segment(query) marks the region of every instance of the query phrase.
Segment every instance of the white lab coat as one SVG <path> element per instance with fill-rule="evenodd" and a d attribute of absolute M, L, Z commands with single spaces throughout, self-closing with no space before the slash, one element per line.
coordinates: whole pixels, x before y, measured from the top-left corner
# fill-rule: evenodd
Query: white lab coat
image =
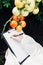
<path fill-rule="evenodd" d="M 38 43 L 31 37 L 27 35 L 23 34 L 23 38 L 20 43 L 25 50 L 26 52 L 27 50 L 27 53 L 31 56 L 29 57 L 24 61 L 22 65 L 43 65 L 43 47 Z M 9 48 L 8 48 L 5 55 L 6 60 L 4 65 L 20 65 L 17 60 L 16 58 L 12 53 Z"/>

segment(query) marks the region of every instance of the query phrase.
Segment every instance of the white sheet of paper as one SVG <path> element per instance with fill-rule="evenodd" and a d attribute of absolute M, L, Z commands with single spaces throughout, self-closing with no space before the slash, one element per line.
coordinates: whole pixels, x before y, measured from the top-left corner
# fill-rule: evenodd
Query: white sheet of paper
<path fill-rule="evenodd" d="M 11 38 L 10 37 L 14 34 L 19 34 L 23 32 L 24 31 L 18 32 L 13 29 L 9 31 L 11 33 L 8 33 L 8 31 L 5 33 L 3 35 L 6 40 L 11 48 L 15 54 L 19 62 L 22 62 L 28 55 L 28 53 L 24 50 L 20 44 L 20 42 L 18 42 L 15 40 Z"/>

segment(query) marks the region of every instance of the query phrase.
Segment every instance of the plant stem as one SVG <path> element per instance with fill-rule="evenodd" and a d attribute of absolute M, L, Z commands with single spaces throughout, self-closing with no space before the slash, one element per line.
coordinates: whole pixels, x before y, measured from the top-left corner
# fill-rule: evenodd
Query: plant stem
<path fill-rule="evenodd" d="M 1 35 L 1 39 L 2 37 L 2 35 L 4 32 L 7 24 L 11 21 L 12 17 L 7 21 L 6 20 L 6 24 L 5 22 Z"/>

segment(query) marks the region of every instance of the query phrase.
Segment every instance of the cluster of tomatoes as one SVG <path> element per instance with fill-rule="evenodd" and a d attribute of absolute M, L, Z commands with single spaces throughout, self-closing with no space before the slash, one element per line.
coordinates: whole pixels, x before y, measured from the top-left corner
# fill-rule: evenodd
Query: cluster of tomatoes
<path fill-rule="evenodd" d="M 24 20 L 24 16 L 19 16 L 21 17 L 18 16 L 14 16 L 13 14 L 12 19 L 10 22 L 10 27 L 13 28 L 15 28 L 19 33 L 22 29 L 22 28 L 26 27 L 26 22 Z"/>

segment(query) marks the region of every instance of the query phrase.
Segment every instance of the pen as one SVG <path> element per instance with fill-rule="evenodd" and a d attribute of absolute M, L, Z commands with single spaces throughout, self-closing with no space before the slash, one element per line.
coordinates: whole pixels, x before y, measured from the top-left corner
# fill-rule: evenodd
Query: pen
<path fill-rule="evenodd" d="M 16 37 L 24 34 L 22 33 L 16 35 L 15 33 L 13 36 Z"/>

